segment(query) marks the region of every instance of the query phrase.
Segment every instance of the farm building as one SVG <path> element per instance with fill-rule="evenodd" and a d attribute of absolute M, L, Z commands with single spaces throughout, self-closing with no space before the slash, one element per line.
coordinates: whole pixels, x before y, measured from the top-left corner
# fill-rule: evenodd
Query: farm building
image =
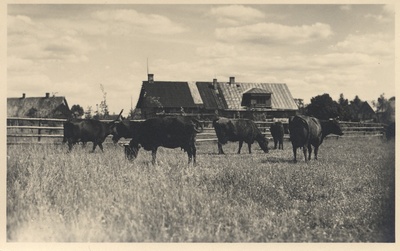
<path fill-rule="evenodd" d="M 235 118 L 236 117 L 243 117 L 257 119 L 288 117 L 296 114 L 298 108 L 286 84 L 280 83 L 249 83 L 235 82 L 235 77 L 230 77 L 229 81 L 225 82 L 221 82 L 214 78 L 211 82 L 197 81 L 190 82 L 176 81 L 154 81 L 154 75 L 149 73 L 147 81 L 143 81 L 142 87 L 136 108 L 140 110 L 142 118 L 147 118 L 161 114 L 168 114 L 181 113 L 197 115 L 201 117 L 208 117 L 218 115 Z"/>
<path fill-rule="evenodd" d="M 352 117 L 355 118 L 356 121 L 376 121 L 377 119 L 377 115 L 371 105 L 366 101 L 362 102 L 359 108 L 355 105 L 354 104 L 350 105 L 350 110 L 352 114 Z"/>
<path fill-rule="evenodd" d="M 70 115 L 70 109 L 66 100 L 64 96 L 50 96 L 49 92 L 42 97 L 26 97 L 25 92 L 21 97 L 13 98 L 7 98 L 7 117 L 35 118 L 68 118 Z"/>

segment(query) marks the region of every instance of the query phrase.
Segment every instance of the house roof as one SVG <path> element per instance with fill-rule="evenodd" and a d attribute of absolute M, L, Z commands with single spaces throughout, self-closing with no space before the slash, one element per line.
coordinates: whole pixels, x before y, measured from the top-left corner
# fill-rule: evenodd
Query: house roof
<path fill-rule="evenodd" d="M 221 90 L 223 97 L 227 104 L 227 109 L 236 110 L 245 109 L 241 105 L 242 97 L 244 93 L 252 90 L 253 88 L 255 91 L 259 90 L 263 90 L 264 93 L 272 93 L 271 98 L 271 105 L 272 109 L 285 110 L 299 110 L 286 84 L 282 83 L 245 83 L 237 82 L 234 84 L 229 84 L 229 82 L 219 82 L 219 89 Z"/>
<path fill-rule="evenodd" d="M 36 116 L 45 118 L 48 117 L 55 117 L 54 114 L 56 111 L 60 113 L 64 113 L 66 114 L 69 110 L 69 108 L 65 97 L 61 96 L 55 96 L 51 97 L 28 97 L 22 98 L 24 97 L 14 98 L 7 98 L 7 117 L 28 117 L 29 112 L 32 108 L 36 109 Z M 60 106 L 64 107 L 61 110 Z M 64 114 L 57 114 L 62 115 Z"/>
<path fill-rule="evenodd" d="M 200 93 L 202 100 L 203 100 L 204 108 L 209 109 L 226 109 L 227 105 L 225 101 L 223 100 L 221 95 L 218 90 L 215 90 L 211 82 L 197 82 L 196 84 Z"/>
<path fill-rule="evenodd" d="M 267 90 L 259 88 L 252 88 L 249 90 L 244 92 L 243 94 L 269 94 L 271 93 L 267 91 Z"/>
<path fill-rule="evenodd" d="M 272 94 L 271 99 L 272 109 L 283 110 L 297 110 L 298 108 L 286 84 L 274 83 L 241 83 L 229 84 L 229 82 L 218 82 L 214 87 L 213 82 L 187 82 L 165 81 L 155 81 L 153 82 L 143 81 L 142 88 L 136 108 L 153 107 L 155 108 L 160 106 L 168 108 L 184 107 L 193 108 L 199 107 L 209 109 L 221 109 L 240 110 L 245 108 L 241 106 L 242 97 L 244 93 L 263 94 Z M 154 97 L 153 102 L 149 101 L 148 97 Z"/>
<path fill-rule="evenodd" d="M 137 105 L 138 108 L 147 107 L 156 107 L 160 104 L 164 107 L 185 107 L 194 108 L 198 106 L 195 103 L 190 90 L 187 82 L 158 81 L 150 83 L 147 81 L 143 81 L 142 88 L 139 99 Z M 154 102 L 149 102 L 149 97 L 153 97 L 159 101 L 159 104 Z"/>

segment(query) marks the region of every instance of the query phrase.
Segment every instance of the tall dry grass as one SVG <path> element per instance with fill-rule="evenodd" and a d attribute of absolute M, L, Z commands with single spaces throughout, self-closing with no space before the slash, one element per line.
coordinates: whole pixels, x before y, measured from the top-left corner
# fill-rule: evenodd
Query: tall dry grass
<path fill-rule="evenodd" d="M 76 146 L 71 154 L 66 154 L 67 146 L 8 146 L 7 179 L 7 241 L 112 242 L 394 242 L 394 210 L 395 162 L 394 143 L 376 139 L 327 139 L 321 147 L 319 160 L 307 163 L 300 161 L 295 165 L 289 144 L 285 142 L 285 151 L 273 150 L 266 155 L 254 145 L 254 154 L 236 154 L 237 144 L 230 143 L 224 147 L 226 156 L 216 155 L 217 145 L 210 143 L 198 144 L 198 165 L 188 167 L 186 154 L 178 149 L 159 149 L 157 165 L 152 166 L 150 153 L 141 150 L 137 159 L 133 162 L 126 161 L 121 147 L 106 144 L 104 155 L 100 152 L 89 154 L 90 146 L 85 149 Z"/>

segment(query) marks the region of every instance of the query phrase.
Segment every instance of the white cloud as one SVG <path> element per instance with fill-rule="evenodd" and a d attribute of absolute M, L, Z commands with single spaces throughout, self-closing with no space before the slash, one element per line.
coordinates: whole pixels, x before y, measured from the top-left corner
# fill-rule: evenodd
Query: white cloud
<path fill-rule="evenodd" d="M 366 14 L 363 16 L 367 19 L 373 19 L 373 20 L 378 22 L 381 23 L 386 23 L 391 21 L 392 19 L 386 16 L 382 15 Z"/>
<path fill-rule="evenodd" d="M 65 35 L 64 30 L 62 26 L 53 26 L 52 22 L 43 23 L 36 22 L 32 19 L 26 16 L 8 16 L 8 56 L 19 57 L 23 59 L 30 59 L 54 61 L 63 60 L 61 61 L 76 62 L 88 61 L 87 53 L 92 50 L 96 46 L 91 46 L 84 40 L 77 36 Z"/>
<path fill-rule="evenodd" d="M 241 5 L 231 5 L 229 6 L 215 7 L 210 10 L 209 15 L 216 17 L 218 22 L 221 23 L 231 25 L 235 25 L 248 23 L 260 20 L 264 18 L 265 14 L 258 10 L 250 7 L 246 7 Z"/>
<path fill-rule="evenodd" d="M 218 28 L 215 32 L 217 39 L 224 41 L 234 42 L 250 42 L 255 43 L 278 44 L 300 44 L 330 37 L 333 33 L 330 26 L 328 24 L 316 23 L 312 25 L 290 26 L 272 23 L 258 23 L 258 24 L 242 26 L 240 27 Z"/>
<path fill-rule="evenodd" d="M 394 49 L 395 51 L 394 43 L 394 39 L 389 36 L 385 34 L 380 33 L 378 34 L 354 35 L 351 34 L 347 36 L 345 40 L 338 43 L 332 47 L 335 51 L 348 52 L 362 53 L 372 55 L 379 55 L 394 56 Z"/>
<path fill-rule="evenodd" d="M 128 34 L 133 31 L 138 30 L 142 32 L 146 32 L 154 34 L 175 34 L 184 32 L 187 29 L 180 24 L 175 23 L 168 18 L 164 16 L 153 14 L 146 14 L 140 13 L 135 10 L 118 9 L 120 10 L 100 11 L 92 13 L 92 17 L 102 22 L 107 22 L 108 27 L 111 29 L 107 30 L 112 33 L 117 33 Z"/>

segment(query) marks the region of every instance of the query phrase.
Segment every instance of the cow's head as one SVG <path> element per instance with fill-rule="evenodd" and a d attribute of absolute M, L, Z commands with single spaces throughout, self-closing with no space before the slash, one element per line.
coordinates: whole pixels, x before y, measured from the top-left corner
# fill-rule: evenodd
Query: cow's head
<path fill-rule="evenodd" d="M 117 143 L 118 141 L 121 137 L 118 138 L 117 135 L 118 135 L 117 130 L 118 125 L 122 122 L 121 117 L 123 110 L 124 109 L 122 109 L 117 118 L 114 120 L 108 123 L 109 125 L 110 134 L 114 135 L 113 136 L 112 139 L 114 143 Z"/>
<path fill-rule="evenodd" d="M 345 133 L 343 133 L 338 120 L 336 119 L 330 119 L 328 123 L 329 128 L 329 132 L 333 134 L 335 134 L 341 136 L 344 134 Z"/>
<path fill-rule="evenodd" d="M 260 134 L 261 135 L 256 138 L 258 139 L 256 139 L 259 144 L 260 148 L 266 153 L 270 152 L 269 151 L 268 146 L 268 141 L 264 136 Z"/>
<path fill-rule="evenodd" d="M 136 142 L 133 140 L 131 140 L 129 144 L 130 145 L 125 145 L 125 155 L 128 160 L 133 160 L 138 156 L 138 152 L 140 148 L 140 145 Z"/>

